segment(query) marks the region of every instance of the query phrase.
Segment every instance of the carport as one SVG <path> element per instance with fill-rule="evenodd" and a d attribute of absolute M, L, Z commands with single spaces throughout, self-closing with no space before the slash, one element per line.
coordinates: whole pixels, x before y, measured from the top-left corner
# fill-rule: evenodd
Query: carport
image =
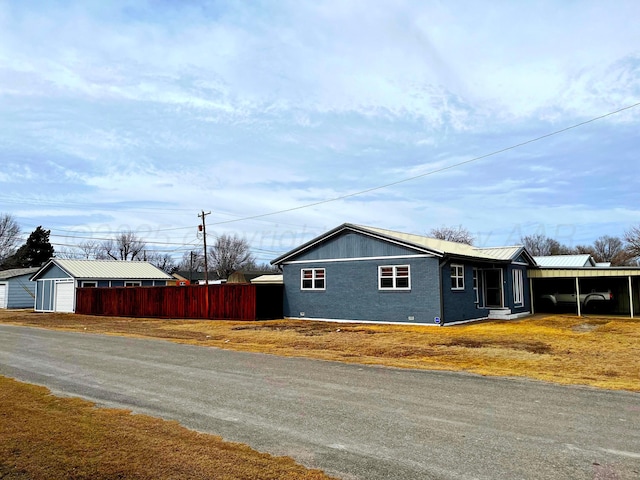
<path fill-rule="evenodd" d="M 579 317 L 583 314 L 580 295 L 592 292 L 609 291 L 614 295 L 608 310 L 612 313 L 623 315 L 628 315 L 632 318 L 639 313 L 640 301 L 640 268 L 626 267 L 588 267 L 584 268 L 549 268 L 529 269 L 528 274 L 530 285 L 532 311 L 540 309 L 541 304 L 540 300 L 543 295 L 560 292 L 575 294 L 575 307 Z"/>

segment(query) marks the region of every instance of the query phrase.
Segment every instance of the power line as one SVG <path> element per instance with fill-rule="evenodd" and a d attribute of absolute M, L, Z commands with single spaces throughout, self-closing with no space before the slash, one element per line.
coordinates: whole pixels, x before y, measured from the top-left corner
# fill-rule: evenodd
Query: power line
<path fill-rule="evenodd" d="M 214 223 L 213 225 L 219 225 L 242 221 L 252 220 L 265 217 L 299 210 L 354 197 L 400 184 L 428 176 L 468 164 L 518 148 L 580 127 L 636 107 L 640 106 L 640 102 L 616 110 L 567 127 L 529 140 L 460 162 L 436 169 L 424 173 L 382 185 L 351 193 L 299 206 L 273 212 L 245 217 L 237 219 Z"/>

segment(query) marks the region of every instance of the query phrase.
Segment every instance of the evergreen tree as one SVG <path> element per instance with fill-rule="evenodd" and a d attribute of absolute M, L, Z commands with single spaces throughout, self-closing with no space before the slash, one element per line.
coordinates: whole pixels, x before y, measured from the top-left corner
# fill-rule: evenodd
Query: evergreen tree
<path fill-rule="evenodd" d="M 6 268 L 20 268 L 37 267 L 41 266 L 48 260 L 53 257 L 55 252 L 53 246 L 49 243 L 50 230 L 45 230 L 39 225 L 30 235 L 24 245 L 19 248 L 16 253 L 7 259 L 3 266 Z"/>

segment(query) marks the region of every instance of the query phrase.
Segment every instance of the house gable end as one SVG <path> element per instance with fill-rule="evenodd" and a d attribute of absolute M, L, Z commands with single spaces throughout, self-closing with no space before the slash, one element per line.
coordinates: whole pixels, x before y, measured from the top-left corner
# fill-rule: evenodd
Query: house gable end
<path fill-rule="evenodd" d="M 286 261 L 310 261 L 328 259 L 343 259 L 377 257 L 402 256 L 424 254 L 425 252 L 396 243 L 374 237 L 350 230 L 344 230 L 338 234 L 321 241 L 314 245 L 310 248 L 288 258 Z"/>

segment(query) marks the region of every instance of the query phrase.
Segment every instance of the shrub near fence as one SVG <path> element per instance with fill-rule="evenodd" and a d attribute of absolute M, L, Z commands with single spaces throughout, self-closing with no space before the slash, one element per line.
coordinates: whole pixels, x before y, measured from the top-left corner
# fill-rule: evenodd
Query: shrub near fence
<path fill-rule="evenodd" d="M 222 284 L 224 285 L 196 286 L 131 287 L 94 288 L 78 288 L 76 298 L 76 314 L 135 317 L 251 320 L 282 317 L 282 285 Z"/>

